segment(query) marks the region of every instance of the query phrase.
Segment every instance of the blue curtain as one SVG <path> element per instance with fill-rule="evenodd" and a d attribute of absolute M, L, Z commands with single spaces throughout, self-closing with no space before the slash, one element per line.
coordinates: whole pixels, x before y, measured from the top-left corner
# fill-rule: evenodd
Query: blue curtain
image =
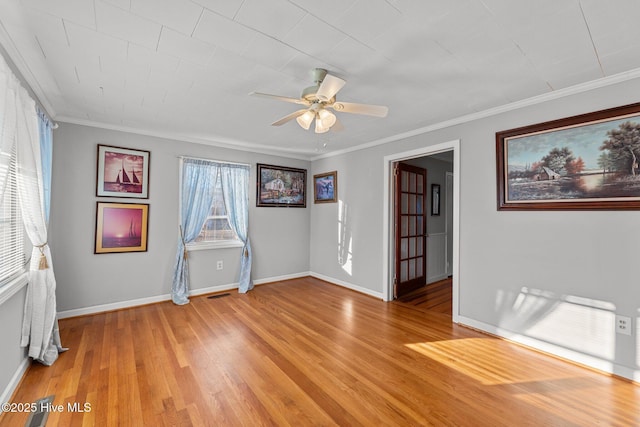
<path fill-rule="evenodd" d="M 39 130 L 39 135 L 40 149 L 42 168 L 43 189 L 45 221 L 48 223 L 49 219 L 50 209 L 51 179 L 51 171 L 53 147 L 53 124 L 45 113 L 38 108 L 37 107 Z"/>
<path fill-rule="evenodd" d="M 183 159 L 182 176 L 181 227 L 178 240 L 172 288 L 172 299 L 175 304 L 183 305 L 188 303 L 189 283 L 189 273 L 187 255 L 185 244 L 194 241 L 199 234 L 212 206 L 216 181 L 218 174 L 218 164 L 198 159 Z"/>
<path fill-rule="evenodd" d="M 239 293 L 245 293 L 254 287 L 251 277 L 252 252 L 248 232 L 248 207 L 249 199 L 248 195 L 249 183 L 249 166 L 228 164 L 221 164 L 221 181 L 225 205 L 231 226 L 236 233 L 238 237 L 244 244 L 241 255 L 241 266 L 239 282 Z"/>

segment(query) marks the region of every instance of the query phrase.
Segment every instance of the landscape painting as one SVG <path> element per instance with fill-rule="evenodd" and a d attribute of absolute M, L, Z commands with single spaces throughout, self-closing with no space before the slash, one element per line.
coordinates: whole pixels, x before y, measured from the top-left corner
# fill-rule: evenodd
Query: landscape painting
<path fill-rule="evenodd" d="M 496 133 L 498 176 L 498 209 L 559 209 L 640 209 L 640 103 L 621 107 L 502 132 Z"/>
<path fill-rule="evenodd" d="M 126 148 L 103 145 L 98 145 L 97 189 L 96 196 L 135 198 L 148 198 L 149 159 L 150 155 L 150 151 L 128 149 Z"/>
<path fill-rule="evenodd" d="M 306 169 L 301 169 L 261 164 L 257 164 L 257 189 L 256 206 L 261 207 L 306 207 Z"/>
<path fill-rule="evenodd" d="M 95 253 L 139 252 L 147 250 L 148 208 L 149 204 L 133 204 L 119 203 L 97 202 L 97 212 L 95 242 Z"/>

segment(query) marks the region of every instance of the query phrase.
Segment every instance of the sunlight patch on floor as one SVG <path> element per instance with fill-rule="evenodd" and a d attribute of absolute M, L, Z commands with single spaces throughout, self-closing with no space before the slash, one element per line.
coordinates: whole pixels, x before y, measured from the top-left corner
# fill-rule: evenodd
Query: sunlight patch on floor
<path fill-rule="evenodd" d="M 485 385 L 500 385 L 542 381 L 549 381 L 570 377 L 566 373 L 545 369 L 539 365 L 533 369 L 518 363 L 518 354 L 522 349 L 514 348 L 513 344 L 501 340 L 490 338 L 469 338 L 453 340 L 405 344 L 408 348 L 461 373 L 468 376 Z"/>

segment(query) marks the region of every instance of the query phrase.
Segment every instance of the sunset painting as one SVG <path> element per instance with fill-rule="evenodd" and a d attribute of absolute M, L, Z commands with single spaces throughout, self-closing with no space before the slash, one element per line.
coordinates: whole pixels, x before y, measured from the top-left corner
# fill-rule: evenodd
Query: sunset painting
<path fill-rule="evenodd" d="M 148 211 L 148 204 L 131 204 L 98 202 L 97 212 L 96 243 L 95 253 L 131 252 L 138 251 L 146 251 Z"/>

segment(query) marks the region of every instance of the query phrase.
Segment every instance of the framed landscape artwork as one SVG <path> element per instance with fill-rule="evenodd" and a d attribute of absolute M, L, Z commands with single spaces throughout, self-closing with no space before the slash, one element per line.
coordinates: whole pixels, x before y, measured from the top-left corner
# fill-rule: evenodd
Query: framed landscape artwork
<path fill-rule="evenodd" d="M 306 207 L 306 171 L 307 170 L 262 164 L 257 164 L 257 189 L 256 206 L 261 207 Z"/>
<path fill-rule="evenodd" d="M 95 254 L 108 253 L 135 252 L 142 252 L 147 251 L 147 240 L 149 204 L 97 202 L 96 226 L 95 239 Z"/>
<path fill-rule="evenodd" d="M 314 203 L 333 203 L 337 201 L 337 171 L 333 171 L 331 172 L 315 175 L 314 176 Z"/>
<path fill-rule="evenodd" d="M 638 103 L 500 132 L 496 133 L 497 190 L 498 210 L 561 210 L 584 209 L 635 210 L 640 208 L 640 103 Z"/>
<path fill-rule="evenodd" d="M 150 151 L 139 150 L 103 145 L 98 145 L 97 183 L 96 196 L 101 197 L 138 198 L 143 199 L 148 198 Z"/>

